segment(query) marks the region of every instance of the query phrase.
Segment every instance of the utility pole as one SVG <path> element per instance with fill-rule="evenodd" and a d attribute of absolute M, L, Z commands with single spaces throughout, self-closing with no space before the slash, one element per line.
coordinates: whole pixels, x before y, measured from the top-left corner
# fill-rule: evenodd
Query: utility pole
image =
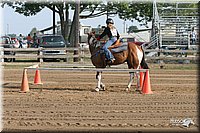
<path fill-rule="evenodd" d="M 9 34 L 9 24 L 7 24 L 7 34 Z"/>
<path fill-rule="evenodd" d="M 55 26 L 56 28 L 55 23 L 55 5 L 53 5 L 53 34 L 55 34 Z"/>
<path fill-rule="evenodd" d="M 125 18 L 123 23 L 124 27 L 124 31 L 122 32 L 126 33 L 126 20 Z"/>
<path fill-rule="evenodd" d="M 79 60 L 78 55 L 79 55 L 78 51 L 79 41 L 79 20 L 80 6 L 80 0 L 76 0 L 75 11 L 75 34 L 76 32 L 75 36 L 74 47 L 75 47 L 74 52 L 74 56 L 75 56 L 73 61 L 76 62 L 80 61 Z"/>

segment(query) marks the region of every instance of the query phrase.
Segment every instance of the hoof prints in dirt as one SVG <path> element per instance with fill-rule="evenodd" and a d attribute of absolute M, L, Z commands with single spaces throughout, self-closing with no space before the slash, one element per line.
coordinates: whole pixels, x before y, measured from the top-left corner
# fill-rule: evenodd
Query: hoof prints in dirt
<path fill-rule="evenodd" d="M 77 78 L 77 74 L 60 72 L 55 72 L 41 73 L 43 82 L 43 91 L 39 93 L 41 86 L 30 85 L 30 93 L 23 94 L 18 92 L 20 88 L 21 79 L 19 79 L 20 72 L 16 70 L 15 74 L 19 72 L 18 76 L 14 75 L 10 75 L 10 70 L 5 70 L 5 75 L 4 79 L 6 83 L 9 82 L 9 84 L 4 84 L 3 111 L 3 120 L 4 128 L 13 130 L 18 129 L 26 129 L 30 130 L 32 129 L 49 130 L 60 129 L 64 130 L 80 128 L 91 129 L 91 128 L 98 129 L 110 128 L 114 129 L 118 128 L 127 129 L 132 129 L 137 128 L 141 129 L 156 128 L 171 128 L 173 129 L 179 127 L 170 123 L 170 119 L 179 119 L 190 118 L 197 124 L 197 89 L 196 80 L 191 80 L 196 78 L 197 73 L 194 71 L 185 71 L 185 74 L 181 71 L 176 71 L 154 70 L 152 69 L 150 74 L 151 78 L 151 86 L 153 93 L 152 95 L 142 95 L 134 92 L 136 85 L 132 84 L 130 93 L 125 92 L 125 88 L 129 79 L 129 75 L 120 73 L 116 76 L 107 74 L 103 75 L 103 81 L 106 80 L 106 91 L 98 93 L 91 92 L 96 86 L 95 73 L 83 73 Z M 186 130 L 196 129 L 197 125 L 192 125 L 192 126 Z M 183 82 L 180 77 L 185 78 Z M 115 82 L 113 82 L 113 77 L 115 78 Z M 185 75 L 191 75 L 189 76 L 183 77 Z M 186 82 L 188 77 L 188 82 Z"/>

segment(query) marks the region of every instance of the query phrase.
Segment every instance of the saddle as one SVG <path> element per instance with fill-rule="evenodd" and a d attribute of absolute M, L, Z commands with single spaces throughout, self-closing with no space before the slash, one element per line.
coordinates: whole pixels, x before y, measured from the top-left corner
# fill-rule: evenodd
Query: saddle
<path fill-rule="evenodd" d="M 124 52 L 122 51 L 127 51 L 128 43 L 124 43 L 120 42 L 117 43 L 117 40 L 115 43 L 108 48 L 111 52 L 112 54 L 117 53 Z M 104 50 L 100 48 L 99 48 L 95 54 L 93 55 L 97 56 L 99 53 L 100 55 L 101 60 L 104 60 L 104 62 L 102 62 L 102 66 L 106 67 L 104 66 L 111 64 L 108 62 L 110 61 L 106 59 Z"/>
<path fill-rule="evenodd" d="M 128 50 L 127 49 L 127 45 L 129 44 L 120 42 L 119 38 L 113 45 L 109 47 L 109 50 L 113 53 L 118 53 L 124 51 Z"/>
<path fill-rule="evenodd" d="M 121 51 L 126 51 L 127 49 L 128 44 L 126 43 L 120 43 L 122 44 L 116 47 L 112 48 L 111 47 L 111 52 L 116 53 L 123 52 Z"/>

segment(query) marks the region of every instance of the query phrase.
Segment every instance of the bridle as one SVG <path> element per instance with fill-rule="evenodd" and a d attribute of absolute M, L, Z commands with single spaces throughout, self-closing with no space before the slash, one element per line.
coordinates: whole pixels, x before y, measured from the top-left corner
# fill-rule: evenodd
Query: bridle
<path fill-rule="evenodd" d="M 98 49 L 96 48 L 98 43 L 98 42 L 94 34 L 89 34 L 88 39 L 89 48 L 90 47 L 94 47 L 91 49 L 95 50 L 91 53 L 91 57 L 95 56 L 100 52 L 99 49 L 98 47 Z"/>
<path fill-rule="evenodd" d="M 91 47 L 92 44 L 94 48 L 96 48 L 97 42 L 97 40 L 94 35 L 89 35 L 91 36 L 88 41 L 88 43 Z M 91 39 L 92 39 L 92 40 L 91 41 Z"/>

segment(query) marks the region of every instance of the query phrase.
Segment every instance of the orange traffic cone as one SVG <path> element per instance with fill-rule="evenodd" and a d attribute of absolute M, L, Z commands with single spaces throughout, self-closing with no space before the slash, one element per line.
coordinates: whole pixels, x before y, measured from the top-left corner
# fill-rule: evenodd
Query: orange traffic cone
<path fill-rule="evenodd" d="M 28 92 L 29 90 L 29 85 L 27 75 L 27 69 L 24 69 L 23 74 L 21 86 L 21 91 L 19 92 Z"/>
<path fill-rule="evenodd" d="M 152 94 L 153 92 L 151 90 L 150 79 L 149 74 L 149 70 L 147 70 L 144 77 L 144 81 L 142 91 L 144 94 Z"/>
<path fill-rule="evenodd" d="M 36 69 L 36 71 L 34 79 L 34 84 L 42 84 L 40 76 L 40 73 L 38 69 Z"/>

